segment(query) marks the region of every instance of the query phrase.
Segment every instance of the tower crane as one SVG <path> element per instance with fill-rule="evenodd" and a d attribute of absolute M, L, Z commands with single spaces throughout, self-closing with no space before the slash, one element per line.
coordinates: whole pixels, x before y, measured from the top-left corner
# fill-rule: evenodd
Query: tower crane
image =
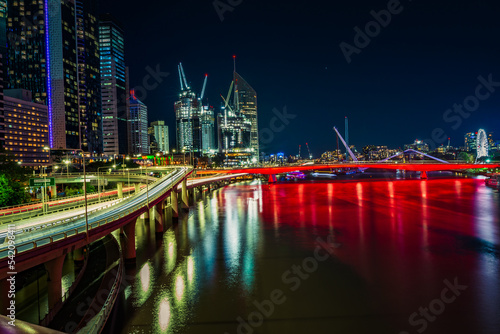
<path fill-rule="evenodd" d="M 202 101 L 204 97 L 205 90 L 207 82 L 208 74 L 205 74 L 205 77 L 203 86 L 202 91 L 200 96 L 200 100 Z"/>
<path fill-rule="evenodd" d="M 309 155 L 309 159 L 312 159 L 312 155 L 309 148 L 308 143 L 306 143 L 306 144 L 308 151 Z"/>

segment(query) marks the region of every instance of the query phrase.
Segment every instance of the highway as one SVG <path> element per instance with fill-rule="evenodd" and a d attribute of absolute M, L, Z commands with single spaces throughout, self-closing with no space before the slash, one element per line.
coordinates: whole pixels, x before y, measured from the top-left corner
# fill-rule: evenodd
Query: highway
<path fill-rule="evenodd" d="M 24 223 L 18 227 L 16 223 L 15 239 L 17 254 L 30 249 L 44 245 L 86 231 L 85 215 L 74 210 L 55 215 L 51 225 L 46 222 L 39 223 L 35 226 L 34 222 L 28 222 L 30 225 L 26 233 Z M 122 200 L 117 200 L 120 205 L 114 205 L 108 206 L 108 203 L 94 207 L 95 212 L 88 215 L 88 221 L 89 229 L 105 224 L 137 210 L 167 191 L 175 184 L 179 182 L 189 172 L 191 168 L 183 167 L 177 168 L 161 178 L 156 182 L 141 190 L 138 194 Z M 7 245 L 4 241 L 0 247 L 0 258 L 5 258 L 7 253 Z M 41 225 L 46 225 L 45 228 L 35 228 Z M 68 218 L 68 215 L 74 215 L 74 219 Z M 3 233 L 3 238 L 5 238 L 5 229 Z M 54 223 L 54 221 L 59 221 L 59 223 Z"/>

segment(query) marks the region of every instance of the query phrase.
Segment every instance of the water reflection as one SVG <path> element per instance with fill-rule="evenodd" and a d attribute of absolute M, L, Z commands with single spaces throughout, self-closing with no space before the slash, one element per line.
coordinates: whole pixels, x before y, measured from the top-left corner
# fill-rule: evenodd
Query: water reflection
<path fill-rule="evenodd" d="M 410 180 L 334 183 L 310 183 L 263 185 L 256 183 L 227 187 L 203 198 L 175 227 L 165 232 L 162 245 L 151 260 L 139 265 L 134 289 L 140 296 L 129 313 L 123 317 L 128 320 L 120 332 L 198 333 L 205 332 L 236 333 L 238 324 L 236 318 L 246 316 L 256 310 L 253 302 L 267 299 L 273 289 L 280 289 L 286 294 L 287 302 L 279 306 L 257 333 L 279 333 L 328 332 L 335 328 L 347 333 L 398 332 L 408 327 L 408 317 L 419 307 L 439 296 L 443 278 L 474 278 L 474 289 L 490 292 L 477 297 L 472 289 L 439 320 L 428 332 L 473 332 L 485 322 L 494 327 L 494 311 L 499 309 L 500 299 L 499 248 L 499 194 L 473 179 L 421 181 Z M 282 280 L 282 274 L 314 253 L 317 238 L 325 239 L 332 233 L 339 245 L 332 253 L 332 258 L 322 263 L 301 282 L 301 288 L 294 292 Z M 469 319 L 482 309 L 491 317 L 479 316 L 480 324 Z M 338 323 L 349 314 L 347 330 Z M 162 263 L 159 269 L 154 263 Z"/>

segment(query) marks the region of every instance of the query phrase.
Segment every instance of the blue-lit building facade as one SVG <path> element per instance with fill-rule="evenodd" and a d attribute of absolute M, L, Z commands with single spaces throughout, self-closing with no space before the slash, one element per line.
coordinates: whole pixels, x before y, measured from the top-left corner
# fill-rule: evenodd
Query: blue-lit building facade
<path fill-rule="evenodd" d="M 25 89 L 31 91 L 35 102 L 43 103 L 48 106 L 49 122 L 49 146 L 54 149 L 82 149 L 92 152 L 102 151 L 102 137 L 101 122 L 98 35 L 98 22 L 95 15 L 97 0 L 70 0 L 64 1 L 56 0 L 20 1 L 9 1 L 7 11 L 7 55 L 5 61 L 6 88 L 17 89 Z"/>

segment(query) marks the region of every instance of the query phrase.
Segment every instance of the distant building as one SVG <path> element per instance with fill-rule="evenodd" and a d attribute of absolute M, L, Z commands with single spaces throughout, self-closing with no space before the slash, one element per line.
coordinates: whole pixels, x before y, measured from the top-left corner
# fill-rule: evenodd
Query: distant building
<path fill-rule="evenodd" d="M 467 152 L 472 152 L 476 150 L 477 148 L 477 133 L 475 132 L 470 132 L 465 134 L 465 138 L 464 139 L 465 145 L 464 147 Z"/>
<path fill-rule="evenodd" d="M 4 146 L 6 153 L 12 155 L 15 161 L 19 161 L 24 164 L 36 166 L 44 165 L 49 163 L 49 152 L 43 148 L 49 145 L 48 114 L 48 107 L 40 103 L 33 102 L 31 92 L 26 90 L 17 89 L 13 90 L 4 90 L 4 98 L 3 102 L 4 106 L 5 138 Z"/>
<path fill-rule="evenodd" d="M 222 106 L 223 113 L 217 115 L 218 141 L 218 152 L 224 156 L 225 165 L 238 165 L 245 162 L 249 162 L 253 155 L 251 144 L 252 122 L 244 116 L 226 109 Z"/>
<path fill-rule="evenodd" d="M 201 152 L 201 124 L 200 120 L 201 110 L 201 103 L 194 92 L 189 89 L 181 92 L 178 100 L 174 106 L 176 117 L 177 150 L 182 152 L 183 148 L 187 152 L 194 152 L 196 153 Z"/>
<path fill-rule="evenodd" d="M 121 24 L 113 17 L 109 14 L 105 14 L 100 16 L 99 34 L 100 48 L 101 90 L 103 134 L 103 153 L 109 156 L 114 155 L 123 155 L 129 153 L 128 126 L 128 94 L 126 70 L 124 54 L 125 49 L 124 44 L 124 33 Z"/>
<path fill-rule="evenodd" d="M 405 148 L 405 150 L 412 149 L 418 151 L 425 152 L 429 152 L 429 148 L 428 144 L 422 141 L 423 140 L 416 139 L 413 144 L 408 144 L 404 146 Z"/>
<path fill-rule="evenodd" d="M 142 102 L 135 96 L 135 91 L 131 89 L 130 95 L 129 110 L 130 120 L 129 118 L 130 126 L 129 124 L 130 134 L 129 133 L 130 140 L 130 144 L 129 151 L 133 154 L 149 154 L 148 125 L 148 115 L 147 106 Z"/>
<path fill-rule="evenodd" d="M 200 118 L 201 120 L 201 143 L 202 147 L 201 147 L 203 155 L 208 155 L 215 151 L 216 147 L 215 142 L 215 122 L 214 111 L 213 107 L 209 106 L 203 106 Z"/>
<path fill-rule="evenodd" d="M 251 123 L 251 139 L 250 146 L 253 150 L 252 152 L 252 156 L 258 159 L 259 157 L 259 148 L 258 125 L 257 100 L 257 94 L 255 90 L 236 72 L 234 72 L 235 98 L 235 103 L 236 109 L 244 115 Z"/>
<path fill-rule="evenodd" d="M 164 121 L 155 121 L 150 124 L 149 132 L 154 138 L 156 145 L 155 152 L 150 151 L 152 153 L 161 152 L 165 154 L 169 154 L 169 131 L 167 126 Z"/>

